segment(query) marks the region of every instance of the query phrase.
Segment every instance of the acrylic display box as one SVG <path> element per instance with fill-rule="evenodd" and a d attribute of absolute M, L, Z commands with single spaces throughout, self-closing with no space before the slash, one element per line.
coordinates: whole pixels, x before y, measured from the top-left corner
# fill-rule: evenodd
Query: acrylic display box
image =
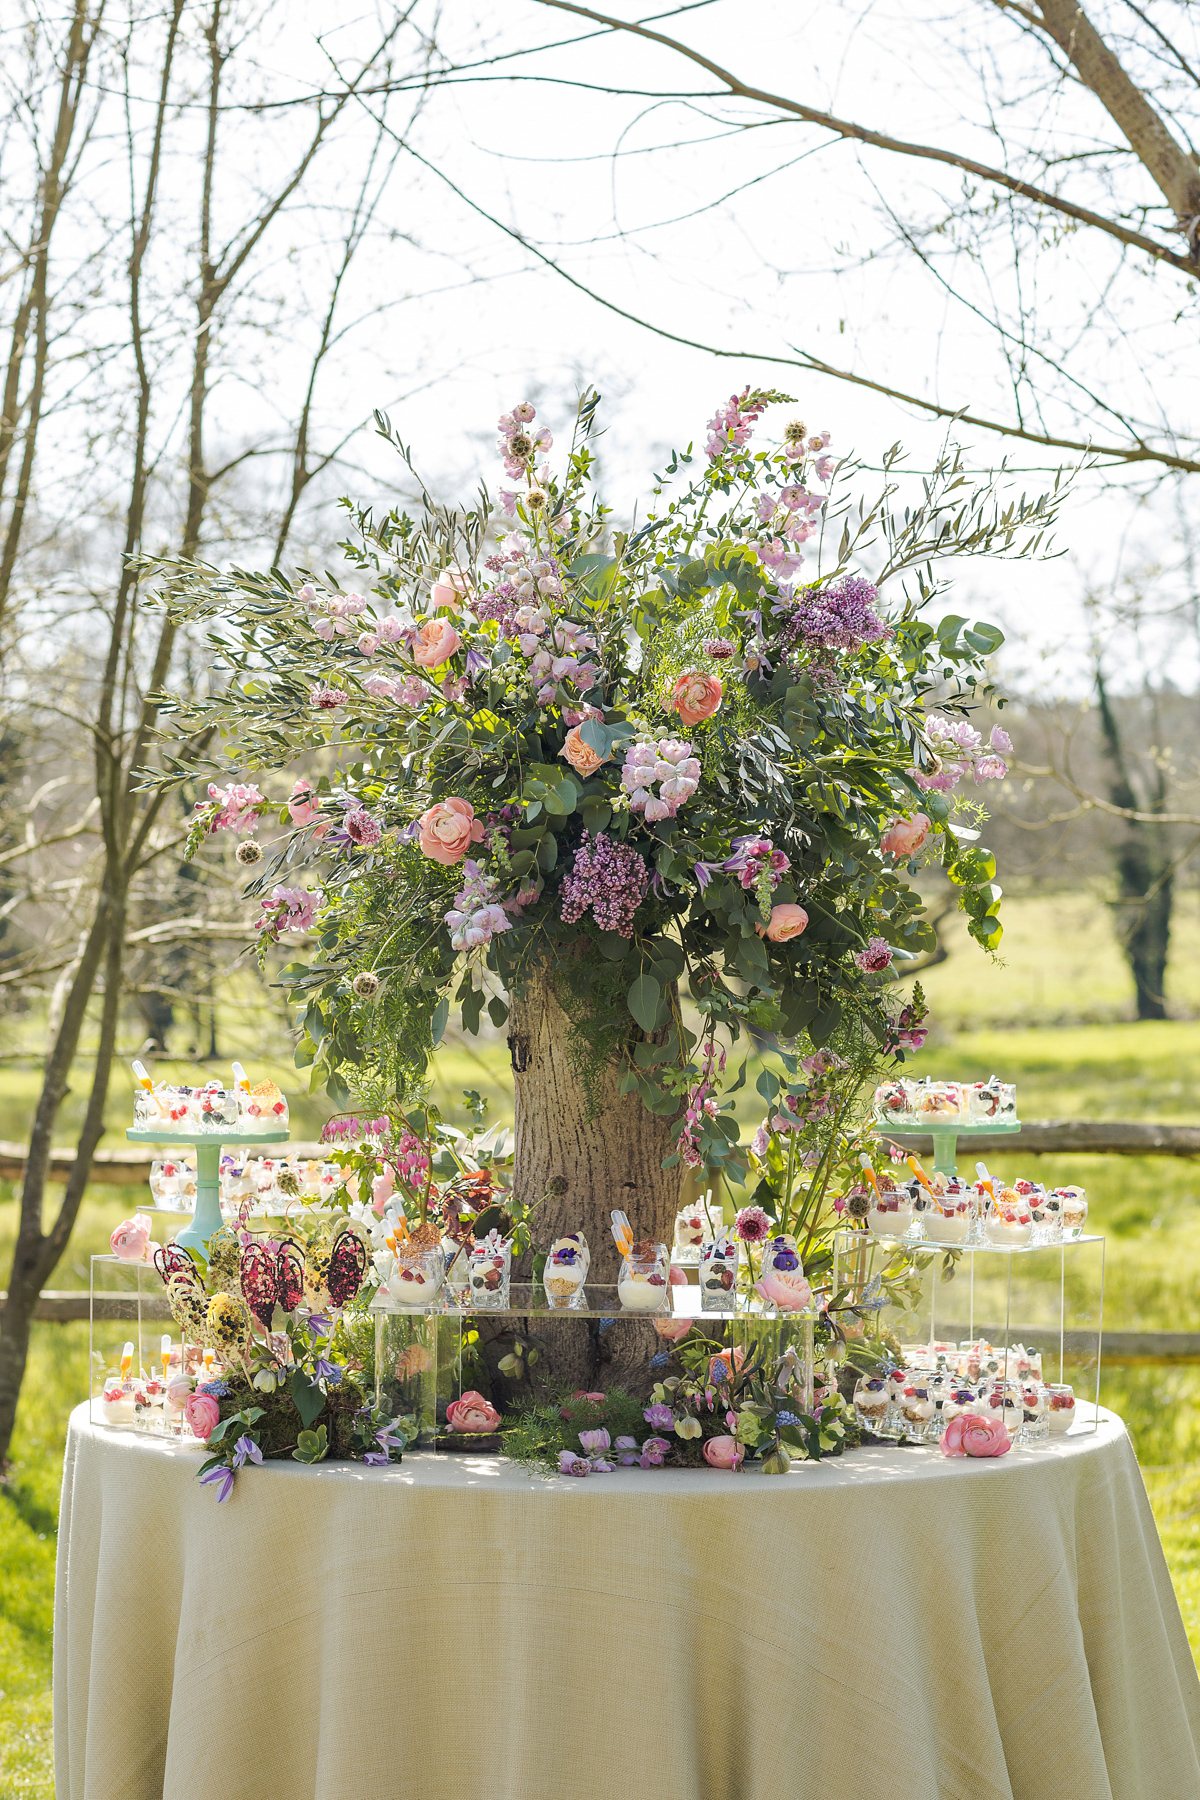
<path fill-rule="evenodd" d="M 896 1245 L 880 1244 L 867 1233 L 845 1230 L 834 1236 L 834 1293 L 848 1287 L 850 1301 L 856 1301 L 881 1274 L 892 1291 L 887 1305 L 866 1313 L 866 1330 L 893 1338 L 911 1366 L 939 1367 L 957 1351 L 985 1340 L 995 1354 L 1000 1378 L 1009 1364 L 1009 1351 L 1017 1346 L 1041 1352 L 1043 1383 L 1071 1385 L 1081 1405 L 1073 1432 L 1096 1430 L 1101 1371 L 1105 1244 L 1103 1235 L 1086 1234 L 1056 1243 L 1013 1248 L 991 1245 L 948 1247 L 928 1242 L 902 1244 L 913 1265 L 907 1276 L 893 1285 L 888 1271 L 896 1265 Z"/>
<path fill-rule="evenodd" d="M 805 1411 L 812 1406 L 815 1311 L 779 1313 L 752 1296 L 735 1295 L 726 1311 L 701 1311 L 699 1287 L 675 1285 L 666 1289 L 663 1308 L 654 1315 L 622 1307 L 616 1285 L 587 1283 L 583 1306 L 551 1306 L 540 1283 L 510 1283 L 507 1308 L 482 1308 L 457 1303 L 454 1293 L 444 1289 L 426 1308 L 400 1308 L 383 1289 L 368 1308 L 374 1323 L 374 1392 L 376 1402 L 393 1414 L 414 1414 L 420 1428 L 419 1445 L 429 1446 L 445 1428 L 446 1407 L 478 1382 L 479 1324 L 500 1320 L 502 1336 L 510 1333 L 528 1348 L 537 1349 L 539 1326 L 551 1321 L 609 1321 L 637 1319 L 690 1321 L 712 1339 L 714 1355 L 730 1354 L 740 1367 L 755 1356 L 771 1369 L 790 1351 L 798 1373 Z"/>
<path fill-rule="evenodd" d="M 150 1263 L 126 1261 L 107 1254 L 92 1256 L 89 1312 L 90 1422 L 125 1429 L 161 1429 L 164 1415 L 163 1339 L 170 1339 L 170 1374 L 179 1374 L 183 1353 L 162 1280 Z"/>

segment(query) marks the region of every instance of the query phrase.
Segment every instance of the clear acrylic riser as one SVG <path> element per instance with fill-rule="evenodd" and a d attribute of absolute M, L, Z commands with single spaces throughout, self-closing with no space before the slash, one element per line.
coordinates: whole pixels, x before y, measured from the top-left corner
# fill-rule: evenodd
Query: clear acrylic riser
<path fill-rule="evenodd" d="M 550 1322 L 638 1320 L 691 1320 L 713 1339 L 713 1355 L 729 1350 L 740 1360 L 757 1355 L 773 1367 L 787 1351 L 793 1351 L 804 1393 L 812 1403 L 815 1311 L 780 1314 L 754 1297 L 736 1296 L 734 1304 L 721 1311 L 701 1311 L 699 1287 L 674 1285 L 660 1312 L 636 1312 L 621 1306 L 616 1285 L 587 1284 L 582 1306 L 550 1306 L 540 1284 L 512 1282 L 505 1308 L 484 1308 L 441 1295 L 422 1309 L 400 1309 L 384 1293 L 370 1304 L 375 1330 L 375 1400 L 393 1416 L 410 1413 L 418 1418 L 420 1445 L 429 1445 L 445 1429 L 446 1407 L 485 1378 L 479 1356 L 479 1325 L 498 1321 L 501 1335 L 536 1350 L 540 1329 Z"/>
<path fill-rule="evenodd" d="M 895 1261 L 898 1247 L 912 1262 L 912 1290 L 866 1318 L 868 1335 L 876 1330 L 893 1335 L 906 1354 L 924 1352 L 934 1359 L 937 1345 L 963 1346 L 985 1339 L 1006 1362 L 1009 1349 L 1018 1344 L 1041 1353 L 1044 1382 L 1071 1384 L 1093 1431 L 1100 1397 L 1105 1254 L 1105 1237 L 1093 1233 L 1056 1243 L 1013 1248 L 990 1245 L 948 1247 L 930 1242 L 876 1242 L 867 1233 L 845 1230 L 834 1236 L 834 1292 L 848 1286 L 851 1300 Z"/>
<path fill-rule="evenodd" d="M 180 1372 L 181 1348 L 162 1280 L 151 1264 L 125 1261 L 107 1253 L 91 1257 L 89 1315 L 89 1413 L 92 1423 L 133 1430 L 155 1424 L 160 1430 L 164 1411 L 153 1395 L 150 1410 L 134 1407 L 134 1393 L 153 1381 L 162 1387 L 162 1339 L 169 1336 L 176 1359 L 175 1373 Z M 120 1401 L 105 1405 L 103 1396 L 106 1383 L 121 1383 L 123 1354 L 126 1345 L 131 1346 L 127 1380 Z"/>

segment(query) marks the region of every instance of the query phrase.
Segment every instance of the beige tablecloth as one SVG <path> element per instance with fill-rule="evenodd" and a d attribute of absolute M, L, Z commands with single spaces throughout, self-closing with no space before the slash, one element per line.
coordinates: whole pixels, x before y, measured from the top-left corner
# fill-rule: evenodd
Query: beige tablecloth
<path fill-rule="evenodd" d="M 199 1450 L 93 1428 L 80 1408 L 71 1419 L 62 1500 L 55 1641 L 55 1742 L 59 1800 L 628 1800 L 1199 1800 L 1200 1689 L 1133 1452 L 1120 1420 L 1103 1413 L 1099 1432 L 986 1462 L 948 1462 L 935 1450 L 867 1449 L 784 1476 L 631 1470 L 583 1479 L 539 1479 L 497 1459 L 415 1455 L 389 1470 L 288 1464 L 243 1471 L 224 1506 L 195 1481 Z"/>

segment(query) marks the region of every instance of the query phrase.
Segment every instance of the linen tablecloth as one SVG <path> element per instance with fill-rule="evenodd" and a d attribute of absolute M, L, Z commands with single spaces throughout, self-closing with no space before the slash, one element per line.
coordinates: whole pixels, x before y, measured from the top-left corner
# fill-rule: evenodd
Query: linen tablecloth
<path fill-rule="evenodd" d="M 1099 1431 L 985 1461 L 949 1462 L 934 1449 L 868 1448 L 779 1477 L 700 1470 L 542 1478 L 496 1458 L 414 1454 L 386 1471 L 343 1465 L 249 1467 L 222 1506 L 195 1479 L 200 1449 L 90 1426 L 82 1407 L 70 1419 L 59 1536 L 54 1679 L 58 1800 L 480 1800 L 816 1800 L 1200 1800 L 1200 1689 L 1133 1450 L 1120 1420 L 1102 1412 Z"/>

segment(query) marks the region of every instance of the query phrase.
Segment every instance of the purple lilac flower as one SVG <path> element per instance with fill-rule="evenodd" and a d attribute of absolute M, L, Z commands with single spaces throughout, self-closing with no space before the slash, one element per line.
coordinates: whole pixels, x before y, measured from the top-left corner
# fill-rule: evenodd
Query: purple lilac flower
<path fill-rule="evenodd" d="M 215 1485 L 217 1489 L 216 1496 L 218 1503 L 226 1502 L 231 1495 L 234 1483 L 234 1473 L 232 1468 L 223 1465 L 212 1468 L 200 1476 L 200 1485 Z"/>
<path fill-rule="evenodd" d="M 673 1413 L 671 1407 L 662 1403 L 655 1403 L 645 1409 L 643 1416 L 647 1423 L 658 1431 L 671 1429 L 673 1425 Z"/>
<path fill-rule="evenodd" d="M 801 593 L 790 611 L 786 613 L 782 629 L 783 639 L 794 642 L 801 641 L 807 646 L 853 651 L 865 644 L 887 638 L 890 628 L 873 609 L 878 596 L 878 589 L 862 576 L 846 575 L 829 587 Z"/>
<path fill-rule="evenodd" d="M 631 846 L 613 843 L 603 831 L 593 835 L 585 831 L 570 872 L 562 883 L 560 915 L 564 922 L 575 923 L 590 909 L 598 928 L 616 931 L 625 938 L 632 937 L 634 915 L 647 889 L 649 877 L 645 861 Z"/>

